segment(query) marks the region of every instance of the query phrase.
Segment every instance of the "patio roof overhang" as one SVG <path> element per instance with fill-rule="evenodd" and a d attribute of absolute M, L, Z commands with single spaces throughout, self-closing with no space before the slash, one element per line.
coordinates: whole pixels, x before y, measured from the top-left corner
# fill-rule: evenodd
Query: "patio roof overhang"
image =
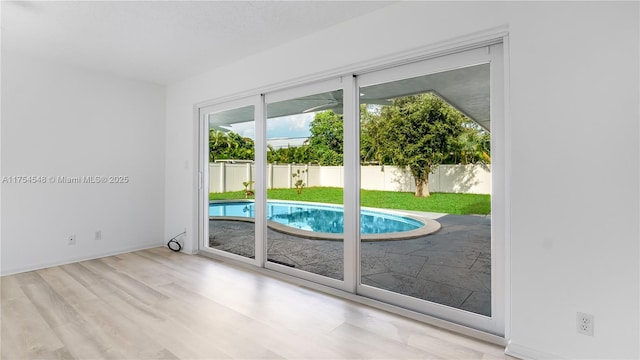
<path fill-rule="evenodd" d="M 390 104 L 392 99 L 400 97 L 429 92 L 434 93 L 456 108 L 483 128 L 490 132 L 490 69 L 489 64 L 480 64 L 447 71 L 361 88 L 360 103 L 384 105 Z M 332 110 L 337 113 L 342 113 L 343 101 L 342 90 L 315 95 L 269 104 L 267 117 L 273 118 L 326 110 Z M 254 120 L 253 107 L 245 107 L 219 113 L 209 114 L 209 122 L 211 127 L 227 131 L 222 126 Z"/>

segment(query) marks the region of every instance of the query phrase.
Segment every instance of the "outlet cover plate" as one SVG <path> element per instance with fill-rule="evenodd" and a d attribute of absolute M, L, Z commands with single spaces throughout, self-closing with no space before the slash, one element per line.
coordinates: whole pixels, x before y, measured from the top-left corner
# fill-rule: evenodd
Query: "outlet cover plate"
<path fill-rule="evenodd" d="M 590 314 L 578 312 L 576 316 L 576 329 L 578 333 L 590 336 L 594 336 L 594 315 Z"/>

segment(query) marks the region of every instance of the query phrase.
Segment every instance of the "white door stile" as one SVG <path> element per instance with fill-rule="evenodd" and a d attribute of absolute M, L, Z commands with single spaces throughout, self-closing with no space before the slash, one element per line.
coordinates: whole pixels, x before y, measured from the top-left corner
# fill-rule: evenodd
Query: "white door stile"
<path fill-rule="evenodd" d="M 264 95 L 261 94 L 257 96 L 255 108 L 255 142 L 254 162 L 255 164 L 255 182 L 254 186 L 255 194 L 254 198 L 255 214 L 255 261 L 257 266 L 264 267 L 266 260 L 267 253 L 266 244 L 266 188 L 267 190 L 266 181 L 266 108 L 264 100 Z"/>
<path fill-rule="evenodd" d="M 344 290 L 356 294 L 359 267 L 358 262 L 360 223 L 359 219 L 360 207 L 360 165 L 359 146 L 360 142 L 359 105 L 359 94 L 357 90 L 357 78 L 353 76 L 344 76 L 343 80 L 344 86 L 343 99 L 344 139 L 350 139 L 344 143 L 344 224 Z"/>
<path fill-rule="evenodd" d="M 208 144 L 209 140 L 208 131 L 208 124 L 206 120 L 206 112 L 199 108 L 198 125 L 198 139 L 200 144 L 198 154 L 198 173 L 197 171 L 198 183 L 198 241 L 197 246 L 198 250 L 202 249 L 205 245 L 205 239 L 209 239 L 208 216 L 208 208 L 209 176 L 207 171 L 209 167 L 208 150 Z"/>
<path fill-rule="evenodd" d="M 505 83 L 504 50 L 503 44 L 496 44 L 489 47 L 490 65 L 491 125 L 492 183 L 491 214 L 492 220 L 491 237 L 492 241 L 491 254 L 492 296 L 493 332 L 505 336 L 506 303 L 505 282 L 507 258 L 506 259 L 507 230 L 509 222 L 508 216 L 509 212 L 508 208 L 510 189 L 508 182 L 506 157 L 509 152 L 506 144 L 507 138 L 505 130 L 506 125 L 505 116 Z"/>

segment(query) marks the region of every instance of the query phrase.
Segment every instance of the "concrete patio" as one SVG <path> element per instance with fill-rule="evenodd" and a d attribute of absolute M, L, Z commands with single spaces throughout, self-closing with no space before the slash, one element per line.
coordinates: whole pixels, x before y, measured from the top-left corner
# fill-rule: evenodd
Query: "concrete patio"
<path fill-rule="evenodd" d="M 468 216 L 422 213 L 441 222 L 442 228 L 437 233 L 409 240 L 361 242 L 361 271 L 363 284 L 383 289 L 488 316 L 491 314 L 491 245 L 490 216 Z M 281 233 L 268 228 L 267 243 L 268 260 L 317 274 L 342 280 L 343 266 L 343 242 L 307 239 Z M 254 257 L 254 224 L 250 222 L 221 220 L 210 220 L 210 247 L 247 257 Z"/>

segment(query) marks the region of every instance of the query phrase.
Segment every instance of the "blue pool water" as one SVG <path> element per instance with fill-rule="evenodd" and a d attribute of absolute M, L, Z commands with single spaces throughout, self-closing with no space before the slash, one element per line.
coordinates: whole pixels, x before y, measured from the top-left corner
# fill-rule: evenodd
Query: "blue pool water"
<path fill-rule="evenodd" d="M 339 206 L 320 205 L 312 204 L 267 201 L 267 219 L 279 223 L 302 230 L 330 233 L 344 233 L 344 225 L 343 208 Z M 361 234 L 374 234 L 409 231 L 425 226 L 422 222 L 411 218 L 387 213 L 365 210 L 361 210 L 360 219 Z M 254 202 L 222 202 L 209 204 L 209 216 L 229 216 L 255 218 Z"/>

